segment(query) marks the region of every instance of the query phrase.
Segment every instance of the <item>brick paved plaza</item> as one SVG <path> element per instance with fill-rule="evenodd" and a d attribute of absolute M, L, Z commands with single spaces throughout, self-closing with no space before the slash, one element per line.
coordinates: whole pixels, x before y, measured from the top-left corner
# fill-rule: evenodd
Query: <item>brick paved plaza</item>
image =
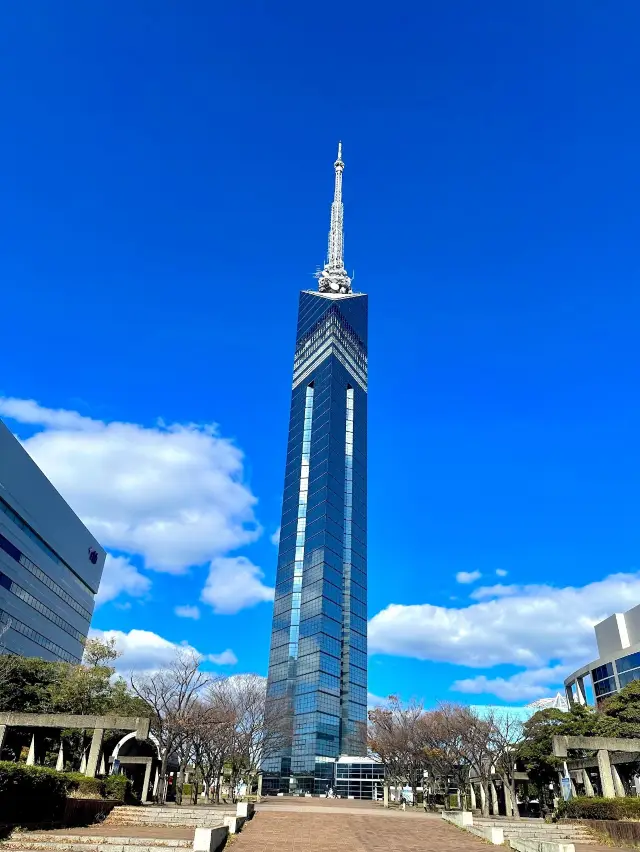
<path fill-rule="evenodd" d="M 402 811 L 395 809 L 386 810 L 370 802 L 317 799 L 308 800 L 281 799 L 267 801 L 260 806 L 257 814 L 232 841 L 231 852 L 430 852 L 481 852 L 491 847 L 482 840 L 447 823 L 437 814 L 426 814 L 419 808 Z M 611 852 L 610 847 L 575 844 L 576 852 Z"/>
<path fill-rule="evenodd" d="M 396 810 L 387 811 L 370 803 L 332 801 L 314 799 L 308 806 L 287 800 L 281 804 L 265 804 L 233 842 L 232 852 L 335 852 L 444 852 L 458 852 L 475 849 L 479 851 L 488 849 L 486 844 L 446 823 L 438 816 L 410 810 L 404 813 Z"/>

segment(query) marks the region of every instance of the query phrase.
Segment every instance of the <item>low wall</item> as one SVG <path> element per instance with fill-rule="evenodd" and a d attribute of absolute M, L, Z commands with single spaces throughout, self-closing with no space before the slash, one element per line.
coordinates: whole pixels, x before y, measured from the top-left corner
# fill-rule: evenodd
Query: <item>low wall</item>
<path fill-rule="evenodd" d="M 113 809 L 117 805 L 122 804 L 118 801 L 113 800 L 87 799 L 75 798 L 71 797 L 66 800 L 63 818 L 63 824 L 68 827 L 90 825 L 106 817 Z"/>
<path fill-rule="evenodd" d="M 473 825 L 472 813 L 467 811 L 450 811 L 444 810 L 442 813 L 442 818 L 460 827 L 467 827 Z"/>
<path fill-rule="evenodd" d="M 64 804 L 64 809 L 60 817 L 56 820 L 12 823 L 0 823 L 0 838 L 7 836 L 15 828 L 23 828 L 27 830 L 40 830 L 68 827 L 77 827 L 91 825 L 104 819 L 121 802 L 113 800 L 72 798 L 67 799 Z"/>
<path fill-rule="evenodd" d="M 224 845 L 229 832 L 226 826 L 210 828 L 199 827 L 195 829 L 193 845 L 192 848 L 194 852 L 215 852 Z"/>

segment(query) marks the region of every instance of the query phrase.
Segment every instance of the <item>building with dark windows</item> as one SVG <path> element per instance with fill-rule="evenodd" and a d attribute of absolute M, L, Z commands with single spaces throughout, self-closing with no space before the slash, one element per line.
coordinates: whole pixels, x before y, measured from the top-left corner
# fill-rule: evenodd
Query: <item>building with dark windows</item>
<path fill-rule="evenodd" d="M 564 682 L 567 698 L 570 704 L 598 704 L 633 681 L 640 679 L 640 604 L 625 613 L 615 613 L 594 626 L 599 657 L 572 673 Z"/>
<path fill-rule="evenodd" d="M 80 662 L 106 557 L 106 553 L 47 479 L 6 426 L 0 420 L 0 653 L 12 653 L 55 661 Z"/>
<path fill-rule="evenodd" d="M 263 790 L 323 792 L 334 783 L 336 759 L 345 754 L 353 762 L 366 754 L 367 686 L 367 548 L 367 295 L 353 292 L 343 261 L 342 157 L 340 145 L 335 167 L 335 192 L 332 206 L 327 263 L 317 274 L 319 289 L 300 292 L 282 516 L 267 689 L 267 714 L 281 725 L 284 731 L 277 751 L 263 761 Z"/>

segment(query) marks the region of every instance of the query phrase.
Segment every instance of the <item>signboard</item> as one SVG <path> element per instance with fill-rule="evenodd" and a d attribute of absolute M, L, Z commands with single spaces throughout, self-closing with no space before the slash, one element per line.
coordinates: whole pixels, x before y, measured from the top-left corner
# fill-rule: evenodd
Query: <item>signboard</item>
<path fill-rule="evenodd" d="M 571 785 L 571 781 L 569 777 L 563 777 L 561 780 L 561 787 L 563 799 L 566 801 L 570 800 L 572 796 Z"/>

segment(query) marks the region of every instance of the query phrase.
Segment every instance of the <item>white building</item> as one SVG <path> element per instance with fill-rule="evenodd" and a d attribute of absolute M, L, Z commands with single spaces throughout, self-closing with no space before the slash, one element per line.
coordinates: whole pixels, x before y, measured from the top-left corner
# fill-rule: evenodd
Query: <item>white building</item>
<path fill-rule="evenodd" d="M 554 697 L 546 697 L 538 699 L 526 705 L 528 708 L 532 708 L 536 710 L 553 709 L 557 709 L 566 712 L 569 708 L 569 703 L 566 697 L 559 692 Z"/>
<path fill-rule="evenodd" d="M 568 703 L 589 704 L 589 697 L 585 685 L 591 685 L 593 690 L 593 700 L 598 703 L 621 689 L 634 680 L 640 679 L 640 604 L 625 613 L 615 613 L 595 626 L 595 632 L 599 657 L 572 673 L 564 682 Z"/>

